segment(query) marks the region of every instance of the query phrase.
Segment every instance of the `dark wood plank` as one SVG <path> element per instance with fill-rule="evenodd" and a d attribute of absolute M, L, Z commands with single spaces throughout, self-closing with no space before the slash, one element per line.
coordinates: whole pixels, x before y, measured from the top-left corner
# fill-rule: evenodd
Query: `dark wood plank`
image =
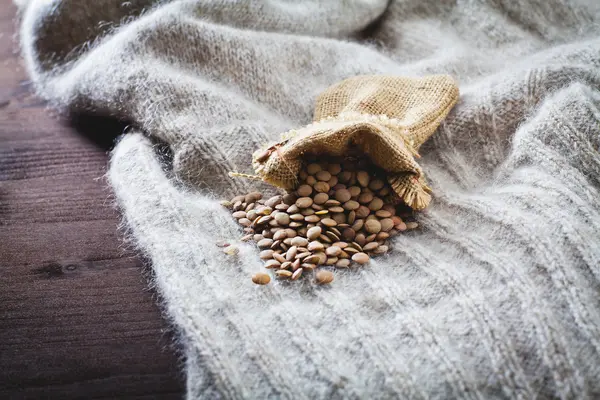
<path fill-rule="evenodd" d="M 15 8 L 10 0 L 0 0 L 0 398 L 31 399 L 46 398 L 183 398 L 183 376 L 178 372 L 181 366 L 172 344 L 172 335 L 156 304 L 156 293 L 148 289 L 147 281 L 142 275 L 143 264 L 124 243 L 117 230 L 119 218 L 105 180 L 108 147 L 123 128 L 123 123 L 98 118 L 82 117 L 73 122 L 62 121 L 45 108 L 44 102 L 32 95 L 13 40 Z"/>

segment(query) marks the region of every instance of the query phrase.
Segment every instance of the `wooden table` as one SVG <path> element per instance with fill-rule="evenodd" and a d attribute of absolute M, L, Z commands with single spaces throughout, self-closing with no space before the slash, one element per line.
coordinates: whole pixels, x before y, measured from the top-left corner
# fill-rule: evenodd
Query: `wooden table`
<path fill-rule="evenodd" d="M 141 262 L 123 242 L 117 230 L 119 216 L 112 206 L 113 200 L 103 176 L 106 170 L 108 149 L 123 127 L 119 123 L 95 118 L 82 118 L 74 123 L 61 120 L 45 108 L 44 102 L 32 95 L 14 38 L 16 10 L 11 0 L 0 0 L 0 398 L 182 398 L 184 382 L 168 328 L 156 304 L 156 293 L 148 289 Z"/>

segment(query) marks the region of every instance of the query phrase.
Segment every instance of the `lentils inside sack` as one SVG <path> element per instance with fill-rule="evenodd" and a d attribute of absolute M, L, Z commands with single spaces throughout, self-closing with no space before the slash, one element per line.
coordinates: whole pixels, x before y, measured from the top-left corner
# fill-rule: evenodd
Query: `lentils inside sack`
<path fill-rule="evenodd" d="M 333 280 L 332 268 L 347 268 L 354 264 L 361 265 L 368 263 L 372 256 L 388 253 L 390 246 L 387 240 L 400 232 L 417 228 L 418 224 L 414 221 L 406 222 L 397 213 L 397 197 L 385 179 L 385 173 L 364 158 L 348 157 L 343 160 L 329 157 L 327 162 L 310 155 L 299 172 L 297 189 L 290 193 L 263 199 L 261 193 L 255 192 L 234 197 L 231 201 L 222 202 L 232 213 L 245 232 L 242 241 L 255 241 L 260 250 L 259 256 L 265 262 L 264 267 L 273 272 L 276 279 L 295 280 L 311 276 L 317 284 L 330 284 Z M 253 282 L 260 285 L 269 284 L 270 275 L 260 271 L 251 277 Z M 410 209 L 404 206 L 400 215 L 410 218 Z M 235 254 L 230 245 L 223 249 L 228 254 Z"/>

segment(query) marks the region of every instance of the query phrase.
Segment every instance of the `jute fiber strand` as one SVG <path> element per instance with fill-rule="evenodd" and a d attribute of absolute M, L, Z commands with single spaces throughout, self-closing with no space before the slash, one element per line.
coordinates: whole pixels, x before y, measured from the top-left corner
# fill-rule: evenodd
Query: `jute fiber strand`
<path fill-rule="evenodd" d="M 347 79 L 328 88 L 317 98 L 313 123 L 300 129 L 283 133 L 281 142 L 253 153 L 253 165 L 257 174 L 267 182 L 288 189 L 295 187 L 303 155 L 307 153 L 341 156 L 347 153 L 350 147 L 358 147 L 379 166 L 389 172 L 388 179 L 394 190 L 405 203 L 417 210 L 427 207 L 431 199 L 430 190 L 427 186 L 422 169 L 415 160 L 420 147 L 434 132 L 458 100 L 459 90 L 453 79 L 445 75 L 436 75 L 420 78 L 385 76 L 359 76 Z"/>

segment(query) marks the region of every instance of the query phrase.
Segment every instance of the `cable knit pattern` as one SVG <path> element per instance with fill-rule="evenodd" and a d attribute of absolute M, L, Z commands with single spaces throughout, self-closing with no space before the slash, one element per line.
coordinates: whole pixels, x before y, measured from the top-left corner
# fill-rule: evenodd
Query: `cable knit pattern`
<path fill-rule="evenodd" d="M 129 121 L 131 128 L 113 151 L 108 175 L 136 244 L 151 260 L 167 312 L 182 335 L 189 398 L 383 399 L 400 398 L 468 398 L 563 399 L 600 398 L 600 5 L 594 0 L 439 1 L 435 0 L 272 1 L 19 0 L 22 13 L 21 43 L 26 64 L 39 93 L 61 111 L 109 115 Z M 430 140 L 420 150 L 422 167 L 434 192 L 432 205 L 419 216 L 422 229 L 393 238 L 393 251 L 362 268 L 338 272 L 331 287 L 316 287 L 308 280 L 257 287 L 248 277 L 262 267 L 256 248 L 243 243 L 239 257 L 223 255 L 215 241 L 241 237 L 241 231 L 215 199 L 240 194 L 258 183 L 228 178 L 227 171 L 251 172 L 251 153 L 284 132 L 310 123 L 316 96 L 333 83 L 362 73 L 413 76 L 450 73 L 460 84 L 461 100 Z M 156 154 L 166 146 L 169 154 Z"/>

